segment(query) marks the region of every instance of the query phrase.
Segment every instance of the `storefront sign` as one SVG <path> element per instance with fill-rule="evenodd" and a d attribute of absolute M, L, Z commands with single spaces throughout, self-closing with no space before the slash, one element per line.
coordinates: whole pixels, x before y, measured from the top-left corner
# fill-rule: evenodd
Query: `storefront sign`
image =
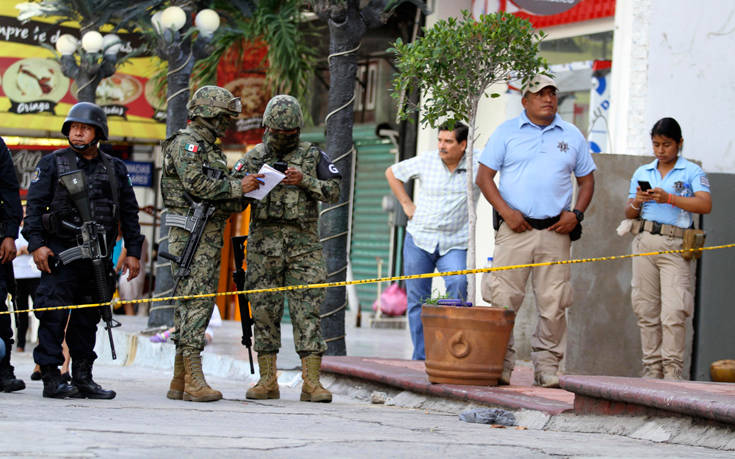
<path fill-rule="evenodd" d="M 217 78 L 217 84 L 227 89 L 235 96 L 240 98 L 243 110 L 234 124 L 234 129 L 230 130 L 223 140 L 223 144 L 236 145 L 254 145 L 261 141 L 263 133 L 262 116 L 269 98 L 265 77 L 266 58 L 268 49 L 264 42 L 242 42 L 237 46 L 233 46 L 223 57 L 218 65 Z"/>
<path fill-rule="evenodd" d="M 153 162 L 124 161 L 128 171 L 128 175 L 133 186 L 148 187 L 152 187 L 153 166 Z"/>
<path fill-rule="evenodd" d="M 47 146 L 13 146 L 9 146 L 18 181 L 20 186 L 20 195 L 22 199 L 25 199 L 39 161 L 45 155 L 57 149 L 59 147 Z"/>
<path fill-rule="evenodd" d="M 499 11 L 506 12 L 530 21 L 534 28 L 542 28 L 582 22 L 604 18 L 613 18 L 615 14 L 616 0 L 498 0 L 494 2 L 479 0 L 472 0 L 472 13 L 476 18 L 484 14 L 491 14 Z"/>
<path fill-rule="evenodd" d="M 34 19 L 22 23 L 17 18 L 18 11 L 12 2 L 0 5 L 0 129 L 21 129 L 34 132 L 29 135 L 43 136 L 46 132 L 60 129 L 69 110 L 78 101 L 76 97 L 77 86 L 75 81 L 65 76 L 55 55 L 51 50 L 61 34 L 81 35 L 78 27 L 60 25 L 54 22 Z M 100 82 L 97 88 L 95 102 L 103 107 L 107 115 L 110 138 L 123 137 L 130 141 L 142 140 L 155 141 L 165 138 L 165 125 L 153 116 L 158 111 L 165 111 L 165 98 L 157 97 L 154 84 L 150 79 L 157 67 L 150 57 L 134 57 L 118 70 L 125 73 L 116 73 Z M 142 35 L 119 32 L 122 43 L 120 58 L 142 45 Z"/>
<path fill-rule="evenodd" d="M 533 14 L 540 15 L 550 15 L 562 13 L 570 9 L 580 2 L 580 0 L 512 0 L 516 5 Z"/>
<path fill-rule="evenodd" d="M 592 81 L 592 88 L 590 92 L 589 130 L 588 139 L 591 153 L 602 153 L 610 151 L 608 143 L 609 129 L 610 89 L 610 79 L 611 61 L 595 61 L 593 66 Z"/>

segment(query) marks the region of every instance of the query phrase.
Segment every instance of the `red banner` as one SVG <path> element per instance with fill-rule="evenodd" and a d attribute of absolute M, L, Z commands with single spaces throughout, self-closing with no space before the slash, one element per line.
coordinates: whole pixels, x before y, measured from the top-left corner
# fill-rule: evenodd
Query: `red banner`
<path fill-rule="evenodd" d="M 265 72 L 268 65 L 267 60 L 267 46 L 264 42 L 249 43 L 241 42 L 233 45 L 223 56 L 218 66 L 217 75 L 217 85 L 224 87 L 241 99 L 243 111 L 235 123 L 235 127 L 223 140 L 223 144 L 247 144 L 251 145 L 260 143 L 263 135 L 262 120 L 262 115 L 269 98 L 266 88 L 265 79 Z"/>

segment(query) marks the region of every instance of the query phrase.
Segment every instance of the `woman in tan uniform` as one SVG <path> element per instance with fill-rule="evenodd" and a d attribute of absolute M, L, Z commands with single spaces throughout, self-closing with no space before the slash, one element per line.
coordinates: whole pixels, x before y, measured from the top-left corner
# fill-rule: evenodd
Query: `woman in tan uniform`
<path fill-rule="evenodd" d="M 628 200 L 625 209 L 625 218 L 636 219 L 631 229 L 635 236 L 632 245 L 633 253 L 639 253 L 681 249 L 685 232 L 694 227 L 694 214 L 708 214 L 712 206 L 708 178 L 700 167 L 680 156 L 683 145 L 680 125 L 672 118 L 663 118 L 654 124 L 651 135 L 655 161 L 638 168 L 631 178 Z M 693 313 L 693 279 L 690 254 L 677 253 L 633 258 L 632 307 L 637 317 L 641 335 L 643 376 L 649 378 L 682 379 L 685 345 L 685 320 Z"/>

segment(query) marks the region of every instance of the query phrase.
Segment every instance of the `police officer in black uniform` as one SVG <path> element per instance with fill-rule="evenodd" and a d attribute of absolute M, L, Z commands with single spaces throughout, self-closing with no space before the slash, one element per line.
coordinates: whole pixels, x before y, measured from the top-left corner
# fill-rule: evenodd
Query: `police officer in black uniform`
<path fill-rule="evenodd" d="M 37 167 L 28 192 L 26 216 L 22 232 L 29 243 L 28 249 L 42 275 L 36 298 L 39 307 L 91 303 L 96 287 L 90 282 L 94 277 L 90 259 L 80 259 L 64 264 L 58 264 L 58 254 L 77 245 L 77 232 L 64 222 L 80 227 L 82 220 L 65 187 L 59 182 L 59 176 L 65 173 L 81 170 L 86 177 L 88 195 L 93 219 L 105 228 L 111 287 L 114 283 L 111 259 L 119 221 L 127 251 L 123 270 L 128 272 L 128 279 L 136 278 L 140 269 L 139 261 L 143 239 L 138 222 L 138 205 L 124 162 L 97 149 L 98 142 L 108 138 L 107 120 L 103 110 L 95 104 L 81 101 L 71 108 L 61 130 L 68 139 L 70 146 L 43 157 Z M 92 380 L 92 365 L 97 356 L 94 351 L 97 324 L 101 319 L 100 308 L 84 308 L 72 310 L 44 311 L 35 313 L 40 321 L 38 346 L 34 350 L 34 360 L 41 367 L 44 397 L 59 398 L 79 397 L 111 400 L 116 394 L 99 386 Z M 61 377 L 58 366 L 63 363 L 62 344 L 67 319 L 66 341 L 71 355 L 72 381 L 68 385 Z"/>
<path fill-rule="evenodd" d="M 7 291 L 7 284 L 12 273 L 12 261 L 16 255 L 15 242 L 22 217 L 22 209 L 19 194 L 19 186 L 10 154 L 3 140 L 0 137 L 0 236 L 2 240 L 0 244 L 0 290 L 0 311 L 7 311 L 6 301 Z M 10 314 L 0 314 L 0 338 L 4 341 L 6 354 L 0 361 L 0 391 L 9 392 L 25 389 L 25 383 L 14 376 L 14 368 L 10 364 L 10 356 L 13 343 Z"/>

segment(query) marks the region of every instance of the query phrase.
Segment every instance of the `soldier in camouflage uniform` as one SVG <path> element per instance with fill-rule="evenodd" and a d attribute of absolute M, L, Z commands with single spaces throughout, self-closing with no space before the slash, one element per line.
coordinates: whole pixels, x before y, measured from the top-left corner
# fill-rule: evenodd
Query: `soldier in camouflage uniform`
<path fill-rule="evenodd" d="M 326 282 L 326 268 L 318 233 L 318 201 L 335 202 L 339 199 L 341 175 L 323 152 L 309 142 L 300 142 L 300 129 L 303 124 L 302 112 L 297 100 L 289 95 L 278 95 L 270 100 L 264 112 L 263 123 L 266 128 L 263 142 L 247 153 L 234 167 L 234 174 L 258 172 L 263 164 L 287 163 L 286 178 L 262 200 L 253 204 L 247 252 L 247 289 Z M 288 301 L 296 349 L 302 360 L 302 401 L 330 402 L 333 396 L 319 382 L 321 356 L 327 348 L 321 334 L 319 308 L 325 297 L 324 289 L 302 289 L 285 292 Z M 284 294 L 280 292 L 250 294 L 255 324 L 255 349 L 258 354 L 260 381 L 245 394 L 248 399 L 276 399 L 280 397 L 276 373 L 276 356 L 281 344 L 280 327 L 284 306 Z"/>
<path fill-rule="evenodd" d="M 205 86 L 196 91 L 188 105 L 190 125 L 162 142 L 163 162 L 161 189 L 165 205 L 170 215 L 188 216 L 190 206 L 185 193 L 197 201 L 206 200 L 214 203 L 217 209 L 208 220 L 191 265 L 191 274 L 180 282 L 176 295 L 188 295 L 213 292 L 217 290 L 224 227 L 231 214 L 244 210 L 242 195 L 259 187 L 258 174 L 235 178 L 230 175 L 223 153 L 215 143 L 218 137 L 223 137 L 234 119 L 241 111 L 241 102 L 226 89 L 214 86 Z M 208 385 L 202 372 L 200 354 L 205 345 L 205 330 L 212 313 L 213 303 L 209 298 L 178 301 L 174 317 L 176 352 L 173 375 L 167 398 L 204 402 L 222 399 L 222 394 Z M 180 257 L 191 234 L 182 228 L 171 226 L 169 233 L 169 252 Z"/>

